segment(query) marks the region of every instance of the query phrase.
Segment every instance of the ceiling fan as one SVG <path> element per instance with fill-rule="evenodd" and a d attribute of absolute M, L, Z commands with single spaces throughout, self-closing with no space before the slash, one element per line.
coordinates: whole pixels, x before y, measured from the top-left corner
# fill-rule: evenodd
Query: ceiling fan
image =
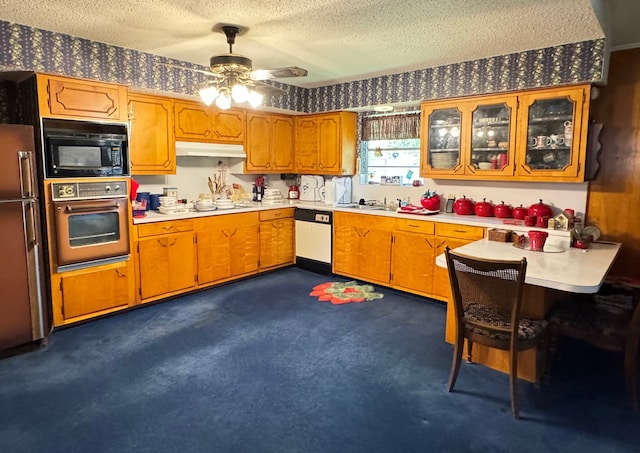
<path fill-rule="evenodd" d="M 251 59 L 242 55 L 233 53 L 233 47 L 237 35 L 241 32 L 241 28 L 235 25 L 219 24 L 214 26 L 212 30 L 223 32 L 229 45 L 229 53 L 215 55 L 210 58 L 210 71 L 195 69 L 191 70 L 205 74 L 212 79 L 198 91 L 204 104 L 211 105 L 215 100 L 217 108 L 226 109 L 230 108 L 232 100 L 237 103 L 249 102 L 253 107 L 260 105 L 264 94 L 275 95 L 282 95 L 285 91 L 261 81 L 283 78 L 307 76 L 308 71 L 295 66 L 270 69 L 262 69 L 254 70 Z M 181 66 L 180 69 L 188 69 Z"/>

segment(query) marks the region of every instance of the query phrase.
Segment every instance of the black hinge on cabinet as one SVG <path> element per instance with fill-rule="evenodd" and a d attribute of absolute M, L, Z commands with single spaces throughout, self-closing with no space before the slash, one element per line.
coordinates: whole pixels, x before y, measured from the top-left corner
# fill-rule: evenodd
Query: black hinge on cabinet
<path fill-rule="evenodd" d="M 197 244 L 197 235 L 193 235 L 193 243 L 196 244 Z"/>
<path fill-rule="evenodd" d="M 141 299 L 142 297 L 142 291 L 141 287 L 142 286 L 138 287 L 138 292 L 140 296 Z"/>
<path fill-rule="evenodd" d="M 139 250 L 139 243 L 136 243 L 136 249 L 137 253 L 141 252 Z"/>

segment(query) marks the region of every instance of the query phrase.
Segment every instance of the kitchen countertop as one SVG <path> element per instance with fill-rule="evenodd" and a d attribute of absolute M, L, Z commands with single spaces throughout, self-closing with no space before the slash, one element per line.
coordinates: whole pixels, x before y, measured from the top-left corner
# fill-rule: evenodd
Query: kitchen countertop
<path fill-rule="evenodd" d="M 604 280 L 621 247 L 620 243 L 592 243 L 589 248 L 585 250 L 574 248 L 570 248 L 559 253 L 533 252 L 514 247 L 512 243 L 503 243 L 483 239 L 454 249 L 458 253 L 474 257 L 486 259 L 518 260 L 525 256 L 527 260 L 527 269 L 525 279 L 525 283 L 538 286 L 577 293 L 594 293 L 598 291 Z M 436 265 L 447 268 L 445 254 L 436 257 Z"/>
<path fill-rule="evenodd" d="M 287 200 L 282 204 L 264 204 L 253 201 L 249 207 L 238 207 L 231 209 L 199 212 L 194 211 L 176 214 L 163 214 L 150 210 L 144 218 L 133 218 L 133 223 L 138 224 L 181 219 L 259 211 L 292 207 L 330 211 L 350 212 L 367 215 L 410 219 L 457 224 L 487 228 L 496 228 L 512 230 L 521 234 L 532 229 L 540 230 L 540 228 L 504 224 L 502 219 L 491 217 L 481 217 L 473 215 L 460 215 L 442 212 L 434 215 L 424 215 L 400 213 L 393 211 L 359 209 L 355 207 L 345 207 L 329 205 L 319 202 L 314 202 L 295 200 Z M 549 244 L 559 244 L 562 248 L 569 248 L 570 231 L 542 229 L 549 233 Z"/>

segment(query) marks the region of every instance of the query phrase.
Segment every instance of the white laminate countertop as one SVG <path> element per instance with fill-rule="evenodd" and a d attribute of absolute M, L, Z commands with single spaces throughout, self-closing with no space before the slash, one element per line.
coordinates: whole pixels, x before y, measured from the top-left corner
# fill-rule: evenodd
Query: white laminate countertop
<path fill-rule="evenodd" d="M 331 211 L 349 212 L 367 215 L 411 219 L 445 223 L 450 223 L 488 228 L 496 228 L 512 230 L 522 233 L 532 229 L 541 230 L 539 228 L 505 224 L 502 219 L 491 217 L 481 217 L 473 215 L 458 215 L 451 213 L 440 213 L 433 215 L 421 215 L 401 213 L 393 211 L 360 209 L 356 208 L 348 208 L 330 205 L 319 202 L 310 202 L 295 200 L 287 200 L 283 204 L 265 204 L 253 202 L 250 207 L 238 207 L 233 209 L 198 212 L 193 211 L 177 214 L 163 214 L 150 210 L 144 218 L 134 218 L 132 223 L 137 224 L 180 219 L 203 217 L 214 215 L 219 215 L 258 211 L 291 207 Z M 548 234 L 567 244 L 564 248 L 568 247 L 570 235 L 569 231 L 544 229 Z"/>
<path fill-rule="evenodd" d="M 598 291 L 619 251 L 621 244 L 617 243 L 592 243 L 589 248 L 585 250 L 574 248 L 570 248 L 559 253 L 533 252 L 514 247 L 512 243 L 506 243 L 491 241 L 484 239 L 454 249 L 457 253 L 479 258 L 505 260 L 518 260 L 525 256 L 527 260 L 527 267 L 525 283 L 533 285 L 577 293 L 594 293 Z M 446 267 L 446 260 L 443 253 L 436 258 L 436 264 L 441 267 Z"/>

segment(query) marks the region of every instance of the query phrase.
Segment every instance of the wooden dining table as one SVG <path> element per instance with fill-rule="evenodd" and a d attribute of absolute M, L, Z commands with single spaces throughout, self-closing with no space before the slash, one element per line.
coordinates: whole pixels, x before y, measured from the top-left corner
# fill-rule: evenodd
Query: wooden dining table
<path fill-rule="evenodd" d="M 598 292 L 619 252 L 622 244 L 611 242 L 593 242 L 585 249 L 545 246 L 544 252 L 532 251 L 517 246 L 512 243 L 497 242 L 484 239 L 456 248 L 455 252 L 476 258 L 507 260 L 519 260 L 525 256 L 527 262 L 522 307 L 523 316 L 543 319 L 555 304 L 564 298 L 569 298 L 574 294 L 589 294 Z M 539 382 L 545 370 L 545 358 L 534 349 L 519 352 L 518 359 L 518 377 L 531 382 Z M 481 345 L 474 345 L 472 358 L 474 362 L 481 363 L 491 368 L 505 372 L 509 370 L 508 352 L 486 347 Z M 455 341 L 456 329 L 452 303 L 448 303 L 445 340 L 451 344 Z M 442 254 L 436 257 L 436 265 L 446 268 L 446 257 Z"/>

